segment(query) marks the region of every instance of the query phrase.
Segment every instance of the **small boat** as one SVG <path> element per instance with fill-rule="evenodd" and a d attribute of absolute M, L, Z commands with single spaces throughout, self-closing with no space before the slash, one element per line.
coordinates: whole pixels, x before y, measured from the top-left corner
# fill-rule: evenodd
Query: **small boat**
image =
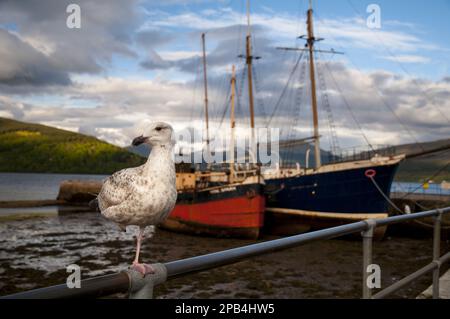
<path fill-rule="evenodd" d="M 204 235 L 222 237 L 258 238 L 264 223 L 265 199 L 264 192 L 264 181 L 260 173 L 259 167 L 243 170 L 236 166 L 234 162 L 235 155 L 234 136 L 235 121 L 234 117 L 235 107 L 235 90 L 236 82 L 235 69 L 233 65 L 231 81 L 231 132 L 230 142 L 231 160 L 228 167 L 219 166 L 214 171 L 214 167 L 208 167 L 204 170 L 196 170 L 185 172 L 178 172 L 176 178 L 178 194 L 177 204 L 168 218 L 160 227 L 179 232 L 184 232 L 199 235 Z M 206 72 L 205 37 L 202 33 L 205 94 L 206 139 L 206 147 L 209 147 L 207 79 Z"/>

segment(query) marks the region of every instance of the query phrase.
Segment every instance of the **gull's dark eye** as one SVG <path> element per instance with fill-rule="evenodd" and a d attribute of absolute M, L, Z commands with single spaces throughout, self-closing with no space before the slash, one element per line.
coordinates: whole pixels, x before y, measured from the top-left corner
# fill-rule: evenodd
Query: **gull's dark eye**
<path fill-rule="evenodd" d="M 155 130 L 157 131 L 161 131 L 162 129 L 162 127 L 156 127 Z"/>

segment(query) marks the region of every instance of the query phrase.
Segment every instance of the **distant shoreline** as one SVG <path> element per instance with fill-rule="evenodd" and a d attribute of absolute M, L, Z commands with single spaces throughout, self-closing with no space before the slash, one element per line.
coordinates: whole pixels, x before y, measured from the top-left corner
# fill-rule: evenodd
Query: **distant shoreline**
<path fill-rule="evenodd" d="M 113 174 L 105 173 L 94 173 L 72 172 L 37 172 L 29 171 L 31 172 L 17 171 L 0 171 L 0 174 L 36 174 L 43 175 L 47 174 L 56 175 L 71 175 L 92 176 L 107 177 Z M 425 180 L 422 176 L 418 176 L 411 174 L 410 178 L 406 177 L 400 172 L 396 175 L 401 175 L 399 179 L 394 177 L 394 182 L 403 183 L 418 183 L 425 182 Z M 449 179 L 445 177 L 435 177 L 433 183 L 439 184 Z"/>
<path fill-rule="evenodd" d="M 62 206 L 69 205 L 73 206 L 75 204 L 62 200 L 15 200 L 13 201 L 0 201 L 0 208 L 27 208 L 36 207 L 51 206 L 55 206 L 59 205 Z"/>
<path fill-rule="evenodd" d="M 32 171 L 28 172 L 24 171 L 0 171 L 0 174 L 39 174 L 46 175 L 44 174 L 59 175 L 81 175 L 88 176 L 86 175 L 93 176 L 109 176 L 112 174 L 106 173 L 82 173 L 78 172 L 74 173 L 68 172 L 38 172 Z"/>

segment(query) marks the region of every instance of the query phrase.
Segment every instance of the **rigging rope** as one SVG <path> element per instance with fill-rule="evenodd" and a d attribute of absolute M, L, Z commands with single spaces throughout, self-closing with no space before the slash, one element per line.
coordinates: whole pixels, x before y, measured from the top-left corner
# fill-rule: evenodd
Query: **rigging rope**
<path fill-rule="evenodd" d="M 265 106 L 263 99 L 259 96 L 262 95 L 257 93 L 260 92 L 260 87 L 259 78 L 257 74 L 255 65 L 253 63 L 252 65 L 252 70 L 254 75 L 255 91 L 255 95 L 258 108 L 256 109 L 261 110 L 262 114 L 262 118 L 266 120 L 266 124 L 265 122 L 266 127 L 268 126 L 267 124 L 267 120 Z"/>
<path fill-rule="evenodd" d="M 393 110 L 393 109 L 387 102 L 383 97 L 380 91 L 375 85 L 371 84 L 371 87 L 376 90 L 375 91 L 383 104 L 392 112 L 394 116 L 403 128 L 408 135 L 412 138 L 419 147 L 423 150 L 423 146 L 419 143 L 417 139 L 408 128 L 404 124 Z M 360 68 L 356 65 L 350 57 L 349 56 L 349 60 L 354 67 L 361 73 L 363 73 Z M 343 48 L 335 38 L 331 35 L 330 36 L 338 46 L 342 49 L 344 49 Z M 321 19 L 317 13 L 314 14 L 316 15 L 318 20 L 322 20 Z"/>
<path fill-rule="evenodd" d="M 340 149 L 335 125 L 333 115 L 329 101 L 328 95 L 326 91 L 327 88 L 323 71 L 323 63 L 317 63 L 317 67 L 318 73 L 319 83 L 322 94 L 322 99 L 321 97 L 323 109 L 325 109 L 328 121 L 329 126 L 329 130 L 330 136 L 329 135 L 330 143 L 331 155 L 335 154 L 336 155 L 339 153 Z"/>
<path fill-rule="evenodd" d="M 211 118 L 213 121 L 218 119 L 220 114 L 222 113 L 222 108 L 218 108 L 220 107 L 218 106 L 223 104 L 219 102 L 221 93 L 225 92 L 229 89 L 229 85 L 227 85 L 228 74 L 224 73 L 216 82 L 218 85 L 217 90 L 214 90 L 214 97 L 211 101 L 210 106 L 211 104 Z M 227 96 L 225 96 L 226 100 Z"/>
<path fill-rule="evenodd" d="M 214 136 L 214 138 L 216 138 L 220 131 L 226 115 L 230 106 L 229 104 L 231 91 L 231 87 L 229 87 L 226 95 L 225 98 L 224 104 L 222 108 L 223 110 L 219 124 L 216 129 Z"/>
<path fill-rule="evenodd" d="M 302 51 L 293 68 L 289 76 L 285 86 L 278 100 L 272 113 L 270 117 L 269 116 L 268 126 L 270 126 L 274 116 L 276 112 L 277 112 L 283 98 L 286 93 L 287 88 L 288 88 L 294 74 L 297 69 L 299 64 L 303 57 L 304 53 L 304 51 Z"/>
<path fill-rule="evenodd" d="M 193 91 L 191 108 L 190 113 L 190 122 L 192 122 L 194 117 L 194 112 L 196 109 L 196 99 L 197 91 L 198 87 L 197 87 L 199 82 L 198 79 L 200 61 L 200 57 L 199 59 L 196 59 L 195 71 L 194 84 Z"/>
<path fill-rule="evenodd" d="M 301 67 L 299 77 L 299 81 L 300 87 L 296 91 L 296 102 L 292 107 L 294 111 L 297 105 L 298 107 L 298 116 L 294 116 L 292 125 L 290 126 L 287 138 L 288 141 L 295 138 L 298 135 L 294 128 L 297 126 L 300 118 L 301 110 L 302 103 L 305 92 L 305 87 L 304 83 L 306 83 L 305 79 L 306 75 L 306 67 L 307 61 L 303 62 Z M 294 147 L 290 147 L 287 152 L 285 162 L 295 164 L 293 163 L 294 155 Z M 291 133 L 294 131 L 294 134 Z"/>
<path fill-rule="evenodd" d="M 332 79 L 344 102 L 344 104 L 351 115 L 355 123 L 358 127 L 363 137 L 368 145 L 372 151 L 375 151 L 374 147 L 373 147 L 368 138 L 364 132 L 351 107 L 344 95 L 333 74 L 333 73 L 326 62 L 325 65 L 326 68 L 330 74 L 331 78 Z"/>
<path fill-rule="evenodd" d="M 239 85 L 239 89 L 238 87 L 236 87 L 237 91 L 236 108 L 236 115 L 241 113 L 238 112 L 243 112 L 242 100 L 244 89 L 245 78 L 247 74 L 247 68 L 244 66 L 243 65 L 241 72 L 241 77 L 239 82 L 238 80 Z"/>
<path fill-rule="evenodd" d="M 374 35 L 378 38 L 379 42 L 393 59 L 400 67 L 411 79 L 415 86 L 419 88 L 426 97 L 430 100 L 434 100 L 434 98 L 430 98 L 426 92 L 426 91 L 422 89 L 422 88 L 417 81 L 407 70 L 404 66 L 391 51 L 388 46 L 385 45 L 382 38 L 378 37 L 377 33 L 373 32 Z M 352 0 L 347 0 L 350 6 L 359 17 L 365 19 L 365 18 L 360 12 L 354 5 L 351 1 Z M 450 120 L 444 112 L 437 106 L 433 104 L 438 111 L 444 119 L 446 119 L 450 124 Z"/>

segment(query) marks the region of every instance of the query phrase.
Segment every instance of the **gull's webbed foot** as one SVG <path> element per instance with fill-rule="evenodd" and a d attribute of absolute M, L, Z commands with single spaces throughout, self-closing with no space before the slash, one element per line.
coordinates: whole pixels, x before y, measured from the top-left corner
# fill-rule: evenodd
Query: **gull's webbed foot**
<path fill-rule="evenodd" d="M 144 276 L 148 274 L 152 274 L 156 272 L 155 271 L 154 269 L 151 265 L 135 262 L 134 261 L 130 268 L 140 273 Z"/>

